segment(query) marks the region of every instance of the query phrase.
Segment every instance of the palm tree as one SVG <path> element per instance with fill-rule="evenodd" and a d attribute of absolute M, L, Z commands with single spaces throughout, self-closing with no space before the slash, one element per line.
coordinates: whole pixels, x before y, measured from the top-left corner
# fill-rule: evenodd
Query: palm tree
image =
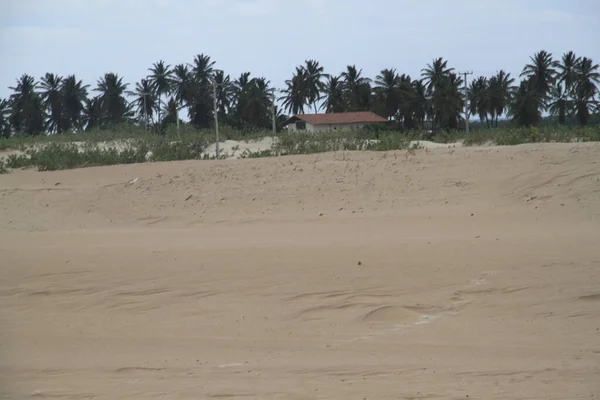
<path fill-rule="evenodd" d="M 17 80 L 17 85 L 13 87 L 8 87 L 14 92 L 10 97 L 11 111 L 9 119 L 14 132 L 19 133 L 25 133 L 31 135 L 38 135 L 44 132 L 45 111 L 43 105 L 43 101 L 36 91 L 38 84 L 32 76 L 24 74 Z"/>
<path fill-rule="evenodd" d="M 469 107 L 469 111 L 471 115 L 478 115 L 481 123 L 488 122 L 488 128 L 489 126 L 489 121 L 488 114 L 490 114 L 491 105 L 490 102 L 490 92 L 488 84 L 488 78 L 481 76 L 472 81 L 468 91 Z"/>
<path fill-rule="evenodd" d="M 271 123 L 272 111 L 271 89 L 269 87 L 269 83 L 266 79 L 262 78 L 254 78 L 244 85 L 239 98 L 237 106 L 237 116 L 242 127 L 247 128 L 258 128 L 265 129 L 269 127 Z"/>
<path fill-rule="evenodd" d="M 173 72 L 173 78 L 172 82 L 171 93 L 173 93 L 175 99 L 178 103 L 179 107 L 185 106 L 191 99 L 191 88 L 193 79 L 190 71 L 187 65 L 183 64 L 179 64 L 174 67 Z"/>
<path fill-rule="evenodd" d="M 371 101 L 371 92 L 370 79 L 362 76 L 362 69 L 358 70 L 355 65 L 348 65 L 346 70 L 342 73 L 344 93 L 346 98 L 346 102 L 348 106 L 348 111 L 365 111 L 369 109 Z"/>
<path fill-rule="evenodd" d="M 510 75 L 501 69 L 496 75 L 489 80 L 488 91 L 489 89 L 489 112 L 493 112 L 493 116 L 495 116 L 495 125 L 498 126 L 498 117 L 504 114 L 507 108 L 514 90 L 513 84 L 514 80 Z"/>
<path fill-rule="evenodd" d="M 192 74 L 196 82 L 202 82 L 207 83 L 211 81 L 214 75 L 214 66 L 215 62 L 210 59 L 210 56 L 204 54 L 200 54 L 195 56 L 193 63 L 190 65 Z"/>
<path fill-rule="evenodd" d="M 409 93 L 408 102 L 407 106 L 409 111 L 405 114 L 410 116 L 408 120 L 409 124 L 405 123 L 406 128 L 411 129 L 415 125 L 421 128 L 423 128 L 428 111 L 431 109 L 430 101 L 427 97 L 427 89 L 423 80 L 414 80 L 411 85 L 411 90 Z"/>
<path fill-rule="evenodd" d="M 237 95 L 242 92 L 244 88 L 249 82 L 251 73 L 249 72 L 242 72 L 238 78 L 234 80 L 233 84 L 234 88 L 234 93 Z"/>
<path fill-rule="evenodd" d="M 62 82 L 60 89 L 64 112 L 64 126 L 65 130 L 69 130 L 82 131 L 84 123 L 83 115 L 88 94 L 87 89 L 90 85 L 84 85 L 81 80 L 78 81 L 74 75 L 68 75 Z"/>
<path fill-rule="evenodd" d="M 422 69 L 421 74 L 427 85 L 428 92 L 431 102 L 430 116 L 433 122 L 433 127 L 435 130 L 436 122 L 440 120 L 437 107 L 443 103 L 443 100 L 439 99 L 441 86 L 447 84 L 450 74 L 454 72 L 454 68 L 449 68 L 447 61 L 440 57 L 441 58 L 434 59 L 432 63 L 428 64 L 426 68 Z"/>
<path fill-rule="evenodd" d="M 496 113 L 496 107 L 492 102 L 493 92 L 497 89 L 499 85 L 497 76 L 493 76 L 488 79 L 487 91 L 488 105 L 489 122 L 490 119 L 491 121 L 490 125 L 494 127 L 497 116 Z"/>
<path fill-rule="evenodd" d="M 178 64 L 173 69 L 173 74 L 171 91 L 177 104 L 177 117 L 176 115 L 177 132 L 179 132 L 180 119 L 178 115 L 180 110 L 185 107 L 188 107 L 192 100 L 193 84 L 193 77 L 187 65 L 183 64 Z"/>
<path fill-rule="evenodd" d="M 456 73 L 450 73 L 447 77 L 440 79 L 437 83 L 432 101 L 435 112 L 434 117 L 435 126 L 437 126 L 448 129 L 457 129 L 463 118 L 461 115 L 464 108 L 464 100 L 461 91 L 463 80 Z"/>
<path fill-rule="evenodd" d="M 564 89 L 563 92 L 568 95 L 572 89 L 576 79 L 576 69 L 581 60 L 579 57 L 577 57 L 573 51 L 569 51 L 562 56 L 562 60 L 555 62 L 555 67 L 558 68 L 558 72 L 556 76 L 557 80 L 557 83 L 564 85 Z"/>
<path fill-rule="evenodd" d="M 240 76 L 233 81 L 231 85 L 231 98 L 230 100 L 231 104 L 232 116 L 231 114 L 232 125 L 237 126 L 242 126 L 242 120 L 241 115 L 245 100 L 244 101 L 244 97 L 251 79 L 251 72 L 242 72 Z"/>
<path fill-rule="evenodd" d="M 191 80 L 188 104 L 188 111 L 190 118 L 192 124 L 199 128 L 206 128 L 210 126 L 212 120 L 213 114 L 212 93 L 211 84 L 214 78 L 214 66 L 215 62 L 211 60 L 208 55 L 200 54 L 195 57 L 193 62 L 190 66 L 191 70 Z"/>
<path fill-rule="evenodd" d="M 598 71 L 600 67 L 598 64 L 593 64 L 592 60 L 584 56 L 577 65 L 575 69 L 575 74 L 576 76 L 574 84 L 575 98 L 575 105 L 577 117 L 581 125 L 585 125 L 591 112 L 597 104 L 595 97 L 598 91 L 597 85 L 600 83 L 600 74 Z"/>
<path fill-rule="evenodd" d="M 577 65 L 575 71 L 576 76 L 575 79 L 575 90 L 580 93 L 589 98 L 593 98 L 598 91 L 597 86 L 600 82 L 600 74 L 598 71 L 600 67 L 598 64 L 593 64 L 592 60 L 584 56 Z"/>
<path fill-rule="evenodd" d="M 326 79 L 329 75 L 324 73 L 324 68 L 320 66 L 318 61 L 314 60 L 307 60 L 304 68 L 305 72 L 304 76 L 305 78 L 306 101 L 308 105 L 313 105 L 314 111 L 317 114 L 317 102 L 322 99 L 322 94 L 325 89 L 325 84 L 323 81 L 324 77 Z"/>
<path fill-rule="evenodd" d="M 128 84 L 123 82 L 122 78 L 116 74 L 111 72 L 106 74 L 97 81 L 97 87 L 93 90 L 100 93 L 98 99 L 99 100 L 102 114 L 101 126 L 108 126 L 123 122 L 126 120 L 130 113 L 129 107 L 124 95 L 125 95 Z"/>
<path fill-rule="evenodd" d="M 250 72 L 242 72 L 239 77 L 235 79 L 232 83 L 232 96 L 231 100 L 233 112 L 234 125 L 238 126 L 242 126 L 242 120 L 241 115 L 244 107 L 245 101 L 245 96 L 248 90 L 251 79 L 252 80 Z"/>
<path fill-rule="evenodd" d="M 0 137 L 7 138 L 11 136 L 11 128 L 9 120 L 10 112 L 10 105 L 9 101 L 4 99 L 0 99 Z"/>
<path fill-rule="evenodd" d="M 395 92 L 396 93 L 397 111 L 396 118 L 398 122 L 402 122 L 402 127 L 405 129 L 413 129 L 417 123 L 417 115 L 418 113 L 414 107 L 418 104 L 417 100 L 418 96 L 414 82 L 410 76 L 405 74 L 403 74 L 398 76 L 397 88 Z"/>
<path fill-rule="evenodd" d="M 217 107 L 219 114 L 219 118 L 223 118 L 231 111 L 232 107 L 232 103 L 235 92 L 235 88 L 233 84 L 229 75 L 225 75 L 224 71 L 218 70 L 214 77 L 216 85 L 217 97 Z"/>
<path fill-rule="evenodd" d="M 533 126 L 538 125 L 541 118 L 541 113 L 539 109 L 540 99 L 540 95 L 537 89 L 538 88 L 538 84 L 534 77 L 522 81 L 513 98 L 509 106 L 509 110 L 508 114 L 512 116 L 512 120 L 519 126 Z"/>
<path fill-rule="evenodd" d="M 49 133 L 54 134 L 62 133 L 64 129 L 63 114 L 63 103 L 60 90 L 62 83 L 62 78 L 52 73 L 47 73 L 41 79 L 40 87 L 42 91 L 41 95 L 48 114 L 47 126 Z"/>
<path fill-rule="evenodd" d="M 554 68 L 556 64 L 553 60 L 552 54 L 542 50 L 535 54 L 530 59 L 531 62 L 525 66 L 520 76 L 531 80 L 532 89 L 536 91 L 537 97 L 540 101 L 539 108 L 543 110 L 546 109 L 549 93 L 556 79 L 556 69 Z"/>
<path fill-rule="evenodd" d="M 151 73 L 148 78 L 153 88 L 153 92 L 156 94 L 158 101 L 158 107 L 156 107 L 159 124 L 161 120 L 161 110 L 165 105 L 162 100 L 162 95 L 169 94 L 173 85 L 172 70 L 170 69 L 170 65 L 166 65 L 164 61 L 161 60 L 153 64 L 153 65 L 149 70 Z"/>
<path fill-rule="evenodd" d="M 304 107 L 306 103 L 307 94 L 306 84 L 307 80 L 305 76 L 306 72 L 303 67 L 296 67 L 296 72 L 291 79 L 286 81 L 287 88 L 282 91 L 285 95 L 280 98 L 283 102 L 284 109 L 295 115 L 298 114 L 304 113 Z"/>
<path fill-rule="evenodd" d="M 251 77 L 251 72 L 242 72 L 238 78 L 233 81 L 232 86 L 232 104 L 235 109 L 238 110 L 237 106 L 240 98 L 246 87 L 251 80 L 250 75 Z"/>
<path fill-rule="evenodd" d="M 85 99 L 83 114 L 83 119 L 85 122 L 86 127 L 86 131 L 90 131 L 97 128 L 100 128 L 103 121 L 103 113 L 102 104 L 99 96 L 95 96 L 97 97 Z"/>
<path fill-rule="evenodd" d="M 335 76 L 329 76 L 323 91 L 325 100 L 321 107 L 327 113 L 337 113 L 345 111 L 346 107 L 344 98 L 343 83 L 341 77 Z"/>
<path fill-rule="evenodd" d="M 434 59 L 431 64 L 427 64 L 426 68 L 422 69 L 422 76 L 425 80 L 429 90 L 435 89 L 443 80 L 446 77 L 452 72 L 454 72 L 454 68 L 447 68 L 448 61 L 444 60 L 440 57 L 441 58 Z"/>
<path fill-rule="evenodd" d="M 379 113 L 387 118 L 395 116 L 398 112 L 399 107 L 401 79 L 394 68 L 390 69 L 383 69 L 375 79 L 375 86 L 374 90 L 376 96 L 382 105 L 383 113 Z"/>
<path fill-rule="evenodd" d="M 548 105 L 548 109 L 551 115 L 558 115 L 559 124 L 563 125 L 566 123 L 566 119 L 567 115 L 571 114 L 573 110 L 573 103 L 570 99 L 567 92 L 565 90 L 563 85 L 554 85 L 550 93 L 552 100 Z"/>
<path fill-rule="evenodd" d="M 170 124 L 177 123 L 178 116 L 179 104 L 175 97 L 170 97 L 166 105 L 165 110 L 165 116 L 161 123 L 165 126 Z"/>
<path fill-rule="evenodd" d="M 426 87 L 421 80 L 413 80 L 409 75 L 403 74 L 398 77 L 396 94 L 398 109 L 396 116 L 396 120 L 401 124 L 402 128 L 410 130 L 422 125 L 425 118 L 427 104 Z"/>
<path fill-rule="evenodd" d="M 160 110 L 160 106 L 157 94 L 157 86 L 149 79 L 142 79 L 140 82 L 136 83 L 135 90 L 131 92 L 127 92 L 127 94 L 134 96 L 133 104 L 136 108 L 137 113 L 144 124 L 146 130 L 149 125 L 149 122 L 153 117 L 155 109 L 159 114 Z M 159 118 L 159 124 L 161 121 Z"/>

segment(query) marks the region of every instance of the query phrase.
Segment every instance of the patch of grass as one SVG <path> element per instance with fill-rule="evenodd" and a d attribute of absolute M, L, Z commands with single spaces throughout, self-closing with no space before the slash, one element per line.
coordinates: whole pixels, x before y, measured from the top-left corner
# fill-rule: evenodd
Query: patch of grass
<path fill-rule="evenodd" d="M 5 164 L 3 160 L 0 160 L 0 174 L 4 174 L 10 172 L 6 169 Z"/>
<path fill-rule="evenodd" d="M 141 162 L 210 159 L 215 159 L 204 153 L 204 149 L 215 140 L 214 130 L 198 130 L 184 123 L 178 133 L 174 125 L 165 128 L 160 135 L 154 131 L 145 132 L 142 128 L 126 125 L 109 130 L 95 130 L 78 134 L 36 137 L 19 136 L 0 140 L 0 150 L 13 149 L 24 151 L 24 155 L 11 155 L 0 161 L 2 171 L 33 166 L 41 170 L 55 170 L 105 165 L 137 163 Z M 311 133 L 303 132 L 277 134 L 271 149 L 256 152 L 244 151 L 241 158 L 256 158 L 286 155 L 310 154 L 337 151 L 387 151 L 408 149 L 411 140 L 432 140 L 439 143 L 462 141 L 467 146 L 484 144 L 513 145 L 543 142 L 575 142 L 600 141 L 600 126 L 578 127 L 544 126 L 540 128 L 476 128 L 467 134 L 463 131 L 438 131 L 431 139 L 424 131 L 399 132 L 386 129 L 368 129 Z M 230 139 L 252 141 L 273 135 L 271 131 L 240 131 L 224 126 L 221 131 L 221 140 Z"/>
<path fill-rule="evenodd" d="M 21 150 L 26 143 L 33 143 L 40 140 L 32 137 L 22 137 L 16 136 L 9 138 L 0 138 L 0 151 L 9 150 Z"/>
<path fill-rule="evenodd" d="M 546 126 L 539 128 L 535 127 L 529 128 L 506 128 L 480 129 L 473 131 L 468 134 L 462 133 L 465 145 L 477 145 L 487 143 L 492 143 L 498 145 L 516 145 L 528 143 L 557 142 L 561 143 L 576 142 L 600 141 L 600 126 L 572 127 L 554 126 Z"/>
<path fill-rule="evenodd" d="M 406 135 L 396 132 L 347 131 L 345 132 L 293 133 L 280 134 L 273 146 L 273 153 L 277 155 L 287 155 L 310 154 L 334 151 L 349 151 L 364 150 L 383 151 L 403 149 L 407 148 L 409 140 Z"/>
<path fill-rule="evenodd" d="M 81 146 L 73 143 L 62 143 L 58 142 L 46 144 L 37 148 L 29 148 L 24 155 L 12 155 L 7 158 L 7 166 L 14 169 L 35 166 L 41 171 L 48 171 L 108 165 L 138 163 L 150 161 L 168 161 L 194 159 L 201 159 L 204 143 L 196 140 L 179 142 L 169 142 L 164 139 L 149 142 L 142 140 L 131 141 L 126 149 L 119 149 L 113 146 L 105 147 L 100 147 L 92 143 L 87 143 Z"/>
<path fill-rule="evenodd" d="M 4 162 L 6 166 L 12 169 L 15 169 L 27 167 L 29 164 L 29 157 L 24 155 L 23 155 L 12 154 L 7 157 L 6 158 Z"/>
<path fill-rule="evenodd" d="M 38 149 L 28 151 L 28 165 L 35 166 L 41 171 L 48 171 L 88 167 L 105 165 L 122 164 L 127 164 L 145 161 L 146 154 L 143 149 L 128 149 L 120 152 L 114 147 L 104 149 L 88 147 L 81 149 L 76 145 L 72 144 L 65 144 L 53 143 Z"/>
<path fill-rule="evenodd" d="M 253 152 L 245 152 L 241 154 L 241 158 L 259 158 L 272 157 L 276 156 L 269 148 L 265 150 Z"/>
<path fill-rule="evenodd" d="M 150 161 L 171 161 L 180 160 L 203 159 L 203 152 L 207 144 L 204 140 L 198 139 L 188 140 L 178 142 L 169 142 L 165 140 L 154 142 L 149 149 L 151 155 L 149 156 Z"/>
<path fill-rule="evenodd" d="M 386 151 L 401 150 L 408 149 L 410 141 L 412 140 L 410 136 L 405 135 L 394 132 L 390 132 L 388 133 L 384 133 L 379 135 L 377 142 L 370 143 L 367 147 L 368 150 L 381 151 Z"/>

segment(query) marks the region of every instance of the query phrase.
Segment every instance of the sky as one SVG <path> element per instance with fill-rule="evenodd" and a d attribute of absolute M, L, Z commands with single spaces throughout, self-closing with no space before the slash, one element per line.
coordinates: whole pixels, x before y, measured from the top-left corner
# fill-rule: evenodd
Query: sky
<path fill-rule="evenodd" d="M 517 77 L 534 52 L 544 49 L 558 57 L 570 50 L 600 62 L 600 0 L 453 0 L 103 0 L 0 0 L 0 98 L 8 97 L 17 78 L 26 73 L 39 78 L 49 71 L 62 76 L 73 74 L 94 88 L 99 77 L 108 72 L 118 73 L 133 88 L 135 83 L 146 76 L 153 63 L 162 59 L 168 64 L 191 63 L 197 53 L 209 55 L 218 67 L 235 78 L 245 71 L 265 77 L 277 88 L 283 88 L 297 66 L 309 59 L 317 59 L 329 74 L 339 74 L 349 65 L 356 65 L 367 76 L 373 78 L 384 68 L 394 68 L 416 79 L 424 67 L 435 58 L 442 57 L 459 71 L 472 71 L 475 76 L 489 76 L 502 69 Z"/>

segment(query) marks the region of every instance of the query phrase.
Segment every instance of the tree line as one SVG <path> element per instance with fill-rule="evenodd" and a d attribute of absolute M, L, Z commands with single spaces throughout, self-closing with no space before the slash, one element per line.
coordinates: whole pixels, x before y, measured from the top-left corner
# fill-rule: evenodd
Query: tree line
<path fill-rule="evenodd" d="M 189 63 L 172 66 L 160 60 L 148 68 L 148 75 L 131 87 L 117 73 L 107 73 L 98 80 L 93 88 L 72 75 L 63 77 L 47 72 L 39 81 L 27 74 L 22 75 L 10 89 L 12 93 L 8 99 L 0 99 L 0 136 L 7 137 L 17 133 L 30 135 L 72 133 L 95 129 L 104 129 L 127 123 L 161 129 L 170 124 L 181 124 L 180 113 L 186 109 L 190 124 L 198 128 L 207 128 L 213 125 L 215 104 L 220 121 L 240 130 L 269 129 L 274 109 L 280 122 L 287 118 L 283 113 L 372 111 L 392 121 L 398 129 L 423 129 L 426 125 L 438 129 L 460 129 L 464 123 L 465 100 L 470 116 L 478 117 L 488 127 L 497 126 L 499 117 L 507 114 L 517 126 L 536 126 L 541 120 L 544 112 L 557 116 L 561 125 L 573 120 L 582 125 L 586 125 L 591 114 L 600 112 L 597 96 L 600 79 L 599 66 L 589 58 L 576 56 L 571 50 L 555 61 L 552 54 L 542 50 L 533 55 L 520 74 L 521 81 L 517 84 L 511 74 L 501 70 L 491 77 L 475 77 L 465 91 L 463 77 L 442 58 L 435 59 L 422 70 L 418 79 L 398 72 L 395 68 L 384 69 L 373 79 L 363 76 L 362 70 L 351 64 L 338 75 L 327 74 L 317 60 L 308 60 L 297 68 L 282 90 L 276 90 L 265 77 L 253 77 L 249 71 L 234 79 L 214 67 L 215 62 L 206 54 L 199 54 Z M 276 99 L 282 102 L 282 110 L 275 108 Z"/>

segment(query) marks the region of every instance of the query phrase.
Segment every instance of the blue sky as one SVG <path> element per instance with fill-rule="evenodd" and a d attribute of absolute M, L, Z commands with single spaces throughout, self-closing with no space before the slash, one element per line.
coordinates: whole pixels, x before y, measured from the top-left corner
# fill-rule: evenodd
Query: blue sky
<path fill-rule="evenodd" d="M 473 0 L 295 0 L 8 0 L 0 2 L 0 97 L 5 98 L 11 93 L 8 89 L 22 73 L 28 73 L 38 78 L 49 72 L 65 75 L 73 74 L 94 87 L 98 78 L 106 72 L 116 72 L 132 84 L 144 77 L 152 63 L 161 59 L 172 65 L 191 61 L 196 54 L 204 53 L 211 56 L 217 66 L 236 78 L 243 70 L 268 79 L 279 89 L 293 72 L 295 67 L 311 57 L 320 61 L 328 73 L 338 74 L 349 64 L 356 64 L 371 79 L 383 68 L 395 68 L 414 77 L 435 57 L 445 57 L 454 68 L 471 70 L 477 75 L 491 75 L 501 68 L 517 76 L 534 51 L 545 49 L 559 56 L 569 49 L 600 62 L 600 0 L 503 0 L 499 1 Z"/>

